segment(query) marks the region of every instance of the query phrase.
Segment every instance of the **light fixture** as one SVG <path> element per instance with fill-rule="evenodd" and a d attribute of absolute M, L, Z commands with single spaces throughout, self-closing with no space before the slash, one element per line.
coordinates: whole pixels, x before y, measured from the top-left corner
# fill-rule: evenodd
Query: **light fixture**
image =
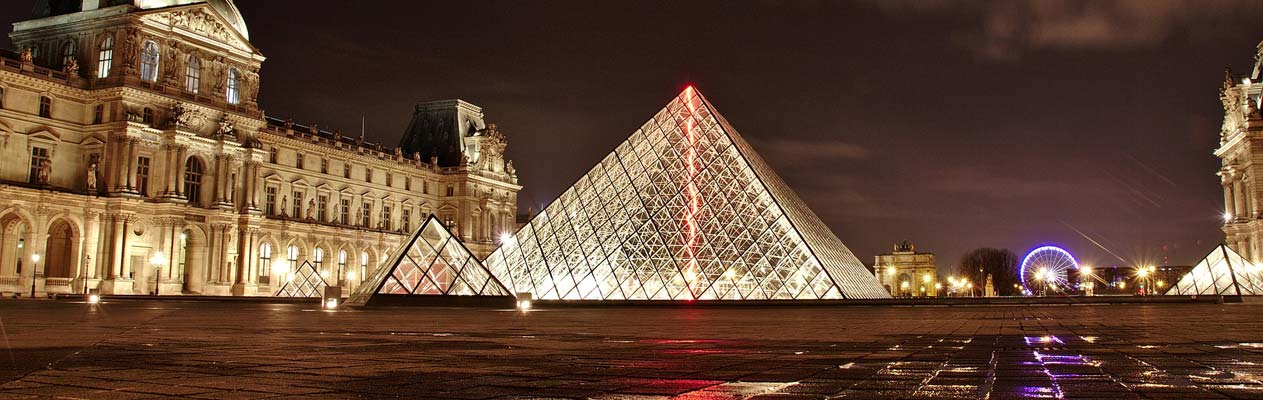
<path fill-rule="evenodd" d="M 1090 266 L 1082 266 L 1080 269 L 1080 274 L 1083 275 L 1091 275 L 1093 271 L 1092 267 Z"/>
<path fill-rule="evenodd" d="M 1228 222 L 1232 220 L 1233 216 L 1232 213 L 1226 212 L 1224 212 L 1222 216 L 1224 221 L 1224 222 Z"/>
<path fill-rule="evenodd" d="M 513 239 L 513 235 L 507 232 L 502 232 L 499 236 L 499 241 L 502 245 L 507 244 L 509 244 Z"/>
<path fill-rule="evenodd" d="M 531 309 L 532 307 L 532 302 L 529 300 L 522 300 L 517 303 L 517 307 L 519 310 L 526 311 Z"/>
<path fill-rule="evenodd" d="M 346 274 L 346 279 L 348 280 L 352 280 L 356 279 L 356 275 L 354 271 L 348 271 Z"/>
<path fill-rule="evenodd" d="M 38 253 L 34 253 L 32 256 L 32 258 L 33 262 L 37 263 L 40 261 L 41 257 L 42 256 Z"/>
<path fill-rule="evenodd" d="M 338 306 L 338 299 L 334 298 L 330 298 L 326 300 L 325 305 L 325 309 L 336 309 Z"/>
<path fill-rule="evenodd" d="M 100 296 L 97 294 L 90 294 L 88 298 L 88 303 L 91 304 L 98 304 L 100 301 Z"/>

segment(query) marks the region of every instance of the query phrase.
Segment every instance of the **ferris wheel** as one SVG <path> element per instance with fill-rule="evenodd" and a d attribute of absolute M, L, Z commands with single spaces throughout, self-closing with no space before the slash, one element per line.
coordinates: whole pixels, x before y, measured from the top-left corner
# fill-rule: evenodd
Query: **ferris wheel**
<path fill-rule="evenodd" d="M 1030 251 L 1023 260 L 1019 271 L 1023 286 L 1028 294 L 1043 292 L 1068 288 L 1067 272 L 1072 269 L 1077 271 L 1079 267 L 1074 257 L 1064 249 L 1054 246 L 1043 246 Z"/>

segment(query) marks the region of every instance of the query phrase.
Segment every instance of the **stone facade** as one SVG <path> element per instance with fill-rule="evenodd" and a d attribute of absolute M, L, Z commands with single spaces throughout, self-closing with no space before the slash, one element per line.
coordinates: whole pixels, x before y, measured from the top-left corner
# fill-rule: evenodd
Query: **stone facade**
<path fill-rule="evenodd" d="M 1263 119 L 1260 115 L 1260 95 L 1263 90 L 1263 85 L 1260 81 L 1260 63 L 1263 59 L 1263 42 L 1256 51 L 1255 64 L 1247 75 L 1236 75 L 1230 70 L 1226 71 L 1220 95 L 1225 114 L 1221 130 L 1220 145 L 1213 153 L 1222 160 L 1222 166 L 1218 173 L 1223 190 L 1224 205 L 1223 228 L 1226 236 L 1225 243 L 1248 260 L 1255 262 L 1263 262 L 1263 221 L 1259 202 L 1263 195 L 1263 145 Z"/>
<path fill-rule="evenodd" d="M 892 253 L 877 255 L 875 259 L 873 272 L 879 281 L 893 296 L 902 297 L 936 296 L 938 291 L 935 286 L 938 282 L 937 267 L 934 253 L 918 253 L 910 242 L 905 241 L 895 245 Z"/>
<path fill-rule="evenodd" d="M 505 139 L 491 124 L 468 139 L 480 153 L 447 165 L 308 125 L 265 117 L 257 102 L 262 54 L 250 44 L 243 20 L 230 1 L 150 0 L 144 1 L 52 1 L 36 19 L 17 23 L 11 38 L 21 51 L 0 58 L 0 266 L 0 292 L 11 293 L 75 293 L 98 287 L 105 294 L 147 294 L 272 295 L 288 272 L 303 261 L 314 262 L 330 282 L 352 287 L 431 213 L 446 223 L 479 258 L 491 252 L 500 233 L 513 230 L 519 184 L 511 163 L 503 158 Z"/>

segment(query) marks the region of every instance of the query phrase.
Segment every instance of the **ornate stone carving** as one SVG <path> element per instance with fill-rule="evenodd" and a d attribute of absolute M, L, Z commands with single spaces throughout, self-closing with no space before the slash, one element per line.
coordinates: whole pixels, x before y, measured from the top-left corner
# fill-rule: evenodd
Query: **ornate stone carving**
<path fill-rule="evenodd" d="M 97 190 L 97 171 L 98 167 L 96 163 L 93 163 L 88 166 L 86 179 L 87 185 L 87 189 L 90 193 L 95 194 Z"/>
<path fill-rule="evenodd" d="M 33 55 L 32 48 L 28 47 L 22 50 L 20 54 L 20 59 L 23 64 L 31 64 L 33 61 Z"/>
<path fill-rule="evenodd" d="M 71 58 L 66 64 L 63 68 L 63 72 L 64 72 L 71 76 L 77 76 L 80 68 L 77 62 L 74 58 Z"/>
<path fill-rule="evenodd" d="M 41 161 L 37 176 L 38 182 L 41 184 L 46 185 L 50 183 L 51 175 L 51 161 L 45 160 Z"/>
<path fill-rule="evenodd" d="M 139 56 L 141 43 L 138 29 L 131 28 L 127 30 L 122 48 L 123 52 L 123 60 L 126 66 L 134 66 L 138 65 L 138 58 Z"/>
<path fill-rule="evenodd" d="M 228 138 L 237 139 L 237 132 L 234 124 L 230 121 L 225 117 L 220 120 L 216 133 L 218 137 L 224 138 Z"/>
<path fill-rule="evenodd" d="M 181 66 L 183 63 L 179 46 L 177 43 L 172 43 L 166 47 L 160 64 L 163 69 L 163 80 L 169 85 L 178 85 L 180 76 Z"/>
<path fill-rule="evenodd" d="M 232 38 L 227 27 L 222 24 L 212 15 L 201 9 L 194 9 L 177 11 L 167 14 L 169 23 L 171 26 L 185 29 L 189 31 L 210 37 L 222 42 L 233 42 Z"/>
<path fill-rule="evenodd" d="M 172 106 L 171 111 L 170 124 L 174 127 L 182 127 L 194 130 L 200 130 L 205 123 L 206 118 L 199 110 L 186 108 L 183 103 L 177 102 Z"/>

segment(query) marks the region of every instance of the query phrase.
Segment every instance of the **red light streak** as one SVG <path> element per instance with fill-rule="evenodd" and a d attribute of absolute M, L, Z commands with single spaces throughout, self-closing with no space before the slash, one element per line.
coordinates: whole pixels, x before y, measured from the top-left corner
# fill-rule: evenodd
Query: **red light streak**
<path fill-rule="evenodd" d="M 684 91 L 684 98 L 689 113 L 685 125 L 685 131 L 688 141 L 688 147 L 686 151 L 687 176 L 686 191 L 689 205 L 684 220 L 686 234 L 685 253 L 687 264 L 685 274 L 686 282 L 694 299 L 698 298 L 698 294 L 692 285 L 701 283 L 696 281 L 697 271 L 697 262 L 695 254 L 695 248 L 698 236 L 696 216 L 699 208 L 698 190 L 694 180 L 697 174 L 697 155 L 696 148 L 697 140 L 694 130 L 696 109 L 693 103 L 693 88 L 690 84 Z"/>

